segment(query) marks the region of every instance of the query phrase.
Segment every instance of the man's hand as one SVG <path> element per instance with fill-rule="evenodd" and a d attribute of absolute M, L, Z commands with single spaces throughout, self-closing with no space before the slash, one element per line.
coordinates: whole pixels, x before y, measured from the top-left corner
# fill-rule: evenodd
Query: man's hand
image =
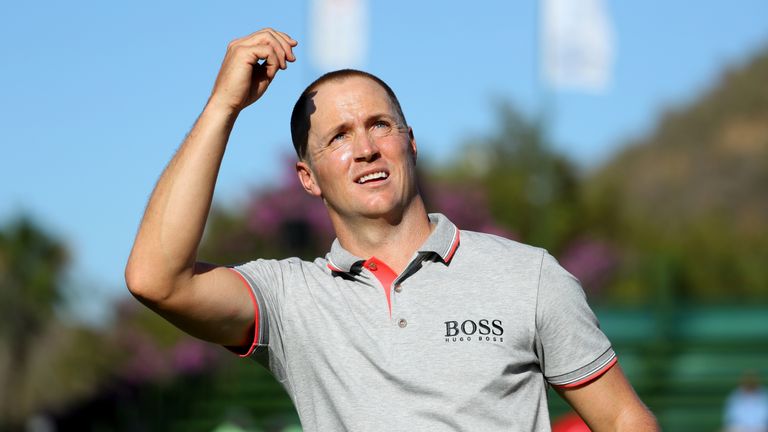
<path fill-rule="evenodd" d="M 279 69 L 286 69 L 288 63 L 296 60 L 292 50 L 299 43 L 284 33 L 270 28 L 266 28 L 239 39 L 233 40 L 229 45 L 210 98 L 208 103 L 209 107 L 220 108 L 236 114 L 257 100 L 263 95 Z"/>

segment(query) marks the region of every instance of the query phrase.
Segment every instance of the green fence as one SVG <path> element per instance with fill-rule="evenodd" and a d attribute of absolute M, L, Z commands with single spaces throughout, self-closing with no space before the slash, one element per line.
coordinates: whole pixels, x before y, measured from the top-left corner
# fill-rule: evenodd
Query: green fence
<path fill-rule="evenodd" d="M 619 358 L 619 362 L 643 400 L 654 411 L 664 431 L 717 431 L 721 427 L 724 402 L 730 392 L 737 386 L 744 371 L 753 370 L 768 378 L 768 307 L 676 307 L 665 310 L 625 310 L 605 309 L 596 311 L 603 329 L 613 343 Z M 556 417 L 569 409 L 553 392 L 550 397 L 552 415 Z"/>

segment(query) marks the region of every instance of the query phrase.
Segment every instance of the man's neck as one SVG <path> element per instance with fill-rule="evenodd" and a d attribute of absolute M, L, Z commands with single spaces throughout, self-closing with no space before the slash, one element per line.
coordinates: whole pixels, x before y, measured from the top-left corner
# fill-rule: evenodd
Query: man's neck
<path fill-rule="evenodd" d="M 334 228 L 339 241 L 342 247 L 354 255 L 366 259 L 374 256 L 385 263 L 394 271 L 399 274 L 404 270 L 419 247 L 424 243 L 431 233 L 431 226 L 423 202 L 420 197 L 416 197 L 411 204 L 402 214 L 397 217 L 371 219 L 367 218 L 358 218 L 354 220 L 349 220 L 339 217 L 332 217 Z"/>

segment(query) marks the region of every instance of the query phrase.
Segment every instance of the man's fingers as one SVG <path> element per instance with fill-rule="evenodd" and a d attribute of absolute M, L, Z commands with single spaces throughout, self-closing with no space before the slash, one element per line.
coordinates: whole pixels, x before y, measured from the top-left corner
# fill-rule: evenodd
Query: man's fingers
<path fill-rule="evenodd" d="M 294 46 L 298 45 L 298 42 L 294 39 L 284 32 L 271 28 L 268 27 L 261 30 L 257 32 L 252 34 L 253 35 L 254 35 L 261 32 L 269 32 L 273 34 L 278 35 L 285 39 L 289 44 L 289 45 Z"/>
<path fill-rule="evenodd" d="M 295 61 L 295 57 L 292 52 L 292 47 L 290 42 L 280 33 L 272 29 L 264 29 L 236 41 L 235 40 L 234 44 L 247 47 L 253 50 L 259 55 L 259 59 L 264 60 L 270 51 L 264 51 L 263 47 L 270 47 L 277 55 L 276 59 L 278 66 L 282 69 L 286 69 L 287 66 L 286 61 Z"/>
<path fill-rule="evenodd" d="M 274 47 L 270 47 L 270 52 L 266 57 L 264 62 L 261 66 L 265 68 L 266 75 L 270 80 L 274 78 L 278 70 L 281 66 L 280 65 L 279 55 L 275 51 Z"/>
<path fill-rule="evenodd" d="M 277 59 L 281 69 L 287 69 L 286 60 L 288 55 L 285 50 L 291 48 L 284 42 L 286 41 L 281 41 L 281 38 L 272 33 L 269 33 L 267 41 L 277 56 Z"/>
<path fill-rule="evenodd" d="M 293 57 L 292 48 L 297 46 L 298 45 L 298 41 L 297 41 L 284 32 L 276 31 L 278 34 L 282 36 L 284 40 L 288 43 L 290 49 L 289 50 L 293 58 L 292 60 L 296 60 L 294 55 Z"/>
<path fill-rule="evenodd" d="M 283 49 L 286 54 L 286 59 L 289 61 L 295 61 L 295 56 L 292 51 L 292 48 L 298 45 L 298 42 L 285 33 L 271 28 L 266 28 L 254 34 L 255 35 L 258 33 L 266 33 L 271 34 L 276 42 L 280 43 Z"/>
<path fill-rule="evenodd" d="M 292 39 L 285 37 L 288 36 L 281 32 L 272 29 L 268 29 L 269 34 L 271 35 L 272 39 L 275 43 L 279 44 L 281 48 L 285 55 L 285 59 L 289 61 L 294 61 L 295 57 L 292 52 L 292 47 L 291 43 Z"/>
<path fill-rule="evenodd" d="M 283 32 L 276 30 L 274 31 L 284 37 L 286 41 L 288 41 L 291 46 L 296 46 L 298 45 L 298 41 L 297 41 L 291 37 L 287 34 Z"/>

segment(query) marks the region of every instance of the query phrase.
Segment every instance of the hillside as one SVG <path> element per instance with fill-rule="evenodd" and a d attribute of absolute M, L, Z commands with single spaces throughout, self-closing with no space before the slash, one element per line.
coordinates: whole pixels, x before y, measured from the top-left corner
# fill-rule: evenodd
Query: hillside
<path fill-rule="evenodd" d="M 768 190 L 768 47 L 746 64 L 726 71 L 716 85 L 689 104 L 664 114 L 654 129 L 645 137 L 629 144 L 615 157 L 586 179 L 584 187 L 592 218 L 604 233 L 628 249 L 669 260 L 676 270 L 672 277 L 681 294 L 699 299 L 768 299 Z"/>
<path fill-rule="evenodd" d="M 630 145 L 602 168 L 589 181 L 591 188 L 604 191 L 611 190 L 613 198 L 618 199 L 624 215 L 666 224 L 674 228 L 706 217 L 728 220 L 746 232 L 763 231 L 768 219 L 768 97 L 768 49 L 765 49 L 747 65 L 727 72 L 716 86 L 691 104 L 664 115 L 655 130 L 648 136 Z"/>

